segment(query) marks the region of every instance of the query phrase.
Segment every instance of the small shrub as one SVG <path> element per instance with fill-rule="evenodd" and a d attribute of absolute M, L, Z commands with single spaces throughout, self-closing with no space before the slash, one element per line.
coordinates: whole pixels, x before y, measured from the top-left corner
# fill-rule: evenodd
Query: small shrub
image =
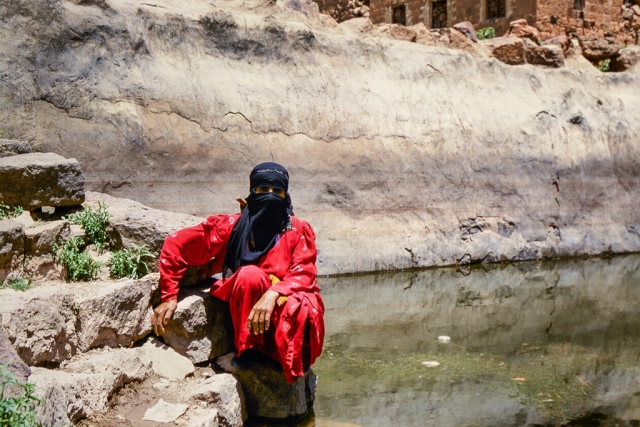
<path fill-rule="evenodd" d="M 606 59 L 601 61 L 600 61 L 597 66 L 598 70 L 599 70 L 602 72 L 609 72 L 610 70 L 611 59 Z"/>
<path fill-rule="evenodd" d="M 19 427 L 39 427 L 40 423 L 37 420 L 35 407 L 41 403 L 41 400 L 33 395 L 36 387 L 33 383 L 22 383 L 16 380 L 14 375 L 8 369 L 5 365 L 0 365 L 0 426 Z M 8 386 L 13 386 L 16 388 L 22 389 L 19 395 L 15 397 L 5 397 L 5 391 Z"/>
<path fill-rule="evenodd" d="M 495 28 L 493 27 L 486 27 L 480 29 L 476 31 L 477 38 L 481 40 L 490 39 L 495 38 Z"/>
<path fill-rule="evenodd" d="M 124 249 L 120 251 L 113 252 L 110 262 L 110 273 L 112 277 L 117 278 L 128 277 L 134 279 L 140 278 L 149 273 L 149 267 L 148 263 L 155 257 L 145 246 L 135 246 L 129 249 Z"/>
<path fill-rule="evenodd" d="M 12 279 L 0 285 L 0 288 L 3 289 L 9 288 L 14 290 L 17 291 L 24 291 L 30 288 L 30 284 L 28 282 L 21 278 L 15 278 L 17 279 Z"/>
<path fill-rule="evenodd" d="M 93 244 L 101 251 L 108 243 L 107 229 L 111 215 L 107 210 L 107 205 L 99 201 L 97 209 L 88 205 L 84 211 L 71 214 L 66 217 L 68 219 L 73 223 L 81 226 Z"/>
<path fill-rule="evenodd" d="M 82 252 L 79 248 L 82 242 L 80 238 L 74 236 L 60 247 L 55 243 L 53 248 L 56 262 L 66 268 L 66 281 L 91 281 L 95 278 L 102 264 L 92 259 L 86 252 Z"/>
<path fill-rule="evenodd" d="M 12 207 L 4 204 L 5 203 L 0 202 L 0 219 L 6 218 L 9 219 L 14 218 L 22 214 L 24 209 L 20 206 L 16 206 Z"/>

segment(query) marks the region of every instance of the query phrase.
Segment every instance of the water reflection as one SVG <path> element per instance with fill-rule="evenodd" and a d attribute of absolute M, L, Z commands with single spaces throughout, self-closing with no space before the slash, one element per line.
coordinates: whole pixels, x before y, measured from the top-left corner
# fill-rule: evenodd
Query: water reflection
<path fill-rule="evenodd" d="M 325 352 L 313 367 L 319 377 L 314 416 L 299 425 L 334 426 L 488 426 L 553 425 L 581 425 L 578 419 L 588 419 L 591 425 L 640 425 L 640 255 L 630 255 L 608 259 L 512 264 L 464 271 L 452 269 L 320 279 L 325 302 L 327 334 Z M 422 367 L 422 361 L 438 361 L 440 366 L 433 368 Z M 436 338 L 440 335 L 451 336 L 450 344 L 440 344 Z"/>

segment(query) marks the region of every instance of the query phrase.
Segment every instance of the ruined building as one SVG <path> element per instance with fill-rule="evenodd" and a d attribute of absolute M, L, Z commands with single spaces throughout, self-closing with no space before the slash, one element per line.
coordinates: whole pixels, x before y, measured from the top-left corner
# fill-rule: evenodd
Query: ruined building
<path fill-rule="evenodd" d="M 329 14 L 340 21 L 353 16 L 341 12 L 350 9 L 360 9 L 361 4 L 369 8 L 367 15 L 355 14 L 355 16 L 368 16 L 374 24 L 387 23 L 395 23 L 405 25 L 412 25 L 423 23 L 430 28 L 450 27 L 462 21 L 470 21 L 477 28 L 494 27 L 497 35 L 502 35 L 509 29 L 509 22 L 523 18 L 540 30 L 543 40 L 567 32 L 575 32 L 581 35 L 615 36 L 626 40 L 622 16 L 623 5 L 630 6 L 636 5 L 640 0 L 316 0 L 322 12 Z"/>

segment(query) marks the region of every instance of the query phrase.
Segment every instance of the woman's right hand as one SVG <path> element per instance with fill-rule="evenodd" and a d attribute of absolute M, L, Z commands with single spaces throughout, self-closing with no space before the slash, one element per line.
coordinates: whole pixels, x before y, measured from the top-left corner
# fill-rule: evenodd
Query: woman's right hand
<path fill-rule="evenodd" d="M 167 301 L 160 304 L 154 311 L 152 315 L 152 324 L 154 332 L 157 336 L 163 335 L 165 332 L 165 328 L 164 328 L 172 317 L 177 307 L 177 299 Z"/>

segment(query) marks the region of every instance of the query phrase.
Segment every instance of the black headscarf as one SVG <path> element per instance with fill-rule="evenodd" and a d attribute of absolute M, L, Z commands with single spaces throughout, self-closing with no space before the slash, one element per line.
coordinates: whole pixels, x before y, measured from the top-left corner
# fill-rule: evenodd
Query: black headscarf
<path fill-rule="evenodd" d="M 279 164 L 268 162 L 257 165 L 250 174 L 250 194 L 246 199 L 247 205 L 238 221 L 234 227 L 228 245 L 224 262 L 225 268 L 234 272 L 243 265 L 255 264 L 275 245 L 278 234 L 286 229 L 293 213 L 288 187 L 289 176 L 287 170 Z M 264 186 L 285 190 L 286 195 L 284 199 L 273 193 L 266 192 L 258 194 L 254 192 L 255 188 Z"/>

